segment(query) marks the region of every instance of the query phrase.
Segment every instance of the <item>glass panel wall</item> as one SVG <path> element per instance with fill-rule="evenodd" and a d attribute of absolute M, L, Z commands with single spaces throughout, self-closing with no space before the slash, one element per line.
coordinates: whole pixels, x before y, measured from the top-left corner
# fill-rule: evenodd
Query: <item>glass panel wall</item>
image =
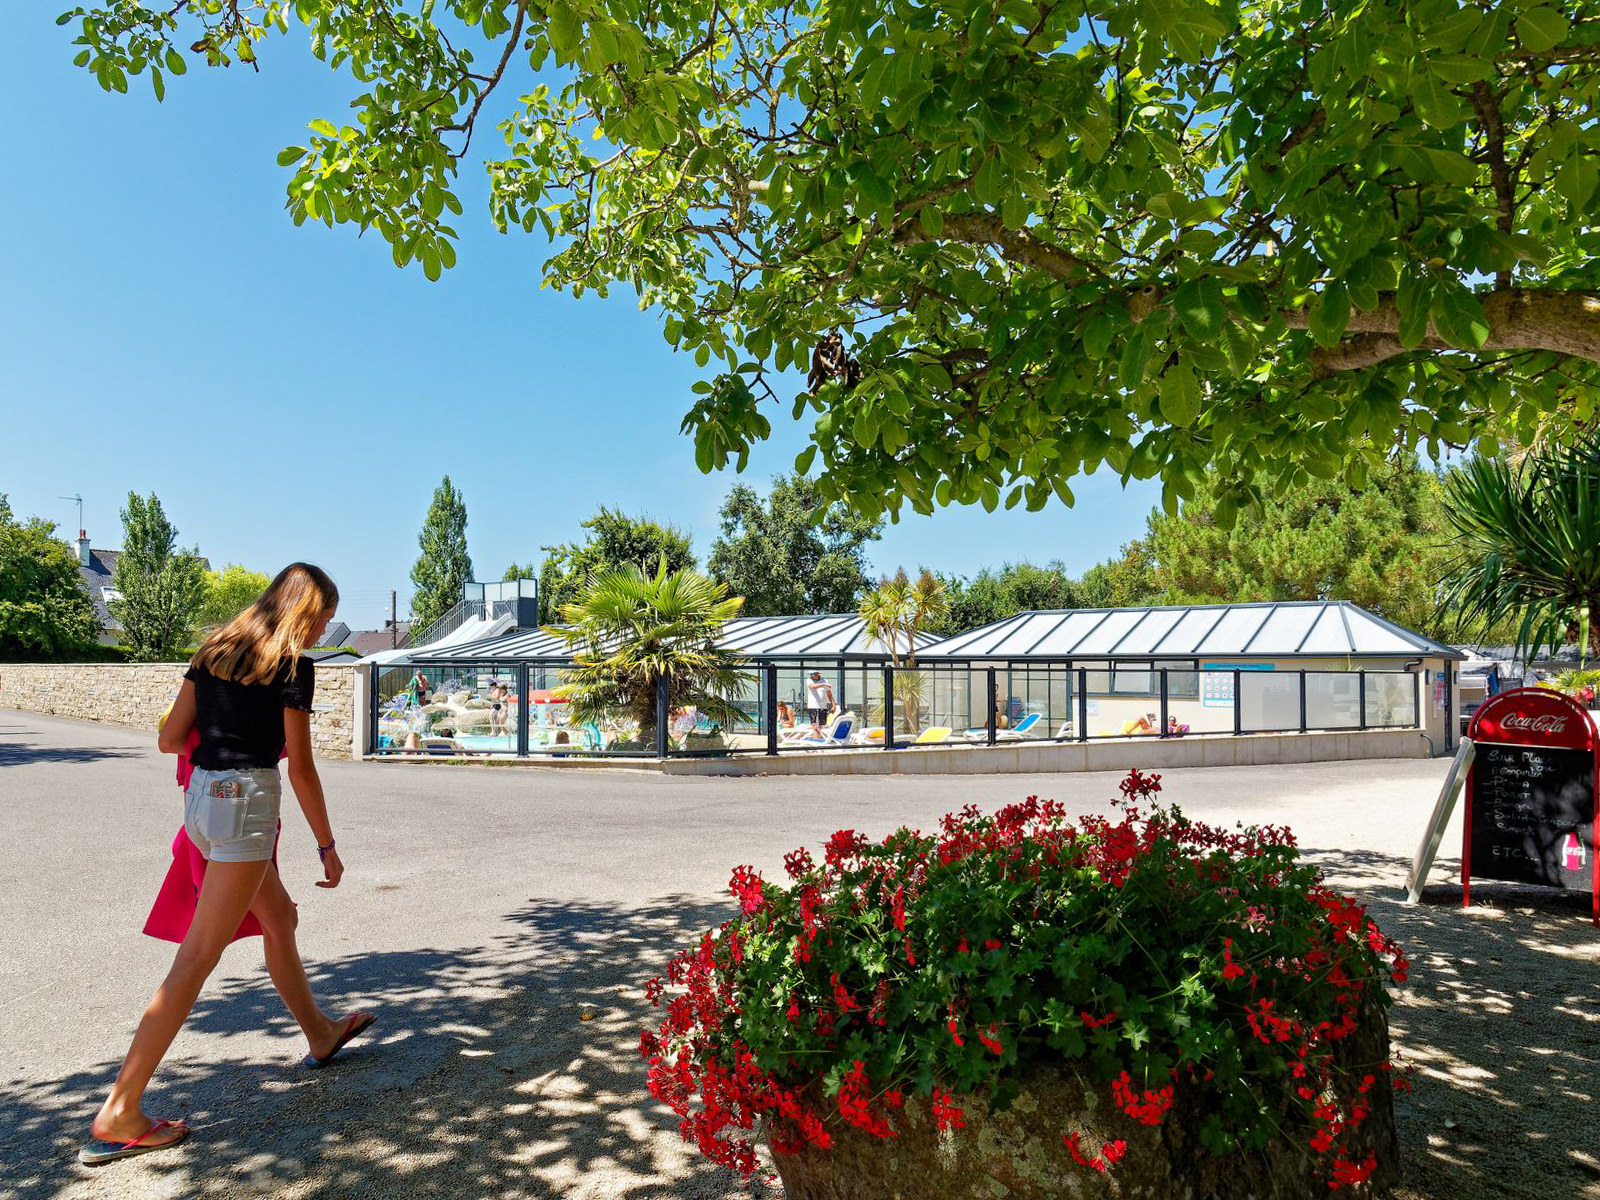
<path fill-rule="evenodd" d="M 1367 672 L 1366 677 L 1366 723 L 1369 728 L 1410 727 L 1417 725 L 1416 700 L 1416 677 L 1407 672 Z"/>
<path fill-rule="evenodd" d="M 379 753 L 405 753 L 441 756 L 515 754 L 517 747 L 517 725 L 523 700 L 516 688 L 517 664 L 493 662 L 442 666 L 410 666 L 379 669 L 375 681 L 378 715 L 374 749 Z"/>
<path fill-rule="evenodd" d="M 1234 727 L 1234 703 L 1231 691 L 1231 677 L 1228 689 L 1209 688 L 1202 692 L 1202 677 L 1214 674 L 1191 669 L 1168 670 L 1168 734 L 1178 736 L 1189 734 L 1232 734 Z"/>
<path fill-rule="evenodd" d="M 1307 728 L 1311 730 L 1331 730 L 1356 729 L 1360 727 L 1360 676 L 1356 673 L 1334 672 L 1306 672 Z"/>
<path fill-rule="evenodd" d="M 1244 732 L 1276 732 L 1300 729 L 1299 693 L 1299 672 L 1277 671 L 1239 671 L 1237 681 L 1240 727 Z"/>
<path fill-rule="evenodd" d="M 515 756 L 523 743 L 528 755 L 656 754 L 655 708 L 645 703 L 625 703 L 614 712 L 578 721 L 565 697 L 555 694 L 573 675 L 567 661 L 503 661 L 375 667 L 373 751 L 378 754 Z M 1301 672 L 1290 670 L 1211 671 L 1146 663 L 1102 662 L 1092 668 L 1063 663 L 994 663 L 996 742 L 1232 734 L 1237 725 L 1244 733 L 1297 731 L 1302 725 Z M 796 659 L 772 665 L 779 751 L 884 747 L 884 670 L 879 663 Z M 987 741 L 990 664 L 935 661 L 895 672 L 892 739 L 896 745 L 973 745 Z M 1411 728 L 1418 724 L 1416 676 L 1404 671 L 1366 672 L 1358 672 L 1304 672 L 1304 724 L 1311 731 L 1358 729 L 1364 720 L 1368 728 Z M 726 709 L 685 694 L 668 698 L 669 753 L 766 753 L 769 663 L 753 663 Z"/>

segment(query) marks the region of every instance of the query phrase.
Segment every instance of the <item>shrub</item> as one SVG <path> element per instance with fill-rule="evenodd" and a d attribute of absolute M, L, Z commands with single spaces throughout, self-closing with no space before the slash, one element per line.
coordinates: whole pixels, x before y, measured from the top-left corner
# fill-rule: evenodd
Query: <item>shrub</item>
<path fill-rule="evenodd" d="M 646 992 L 665 1015 L 641 1040 L 652 1094 L 680 1115 L 682 1134 L 714 1160 L 748 1175 L 756 1166 L 754 1137 L 764 1134 L 777 1154 L 829 1145 L 832 1115 L 884 1138 L 895 1138 L 895 1114 L 910 1094 L 929 1098 L 943 1128 L 964 1124 L 960 1097 L 981 1092 L 1005 1108 L 1028 1067 L 1070 1063 L 1101 1083 L 1109 1099 L 1136 1121 L 1159 1125 L 1180 1088 L 1201 1096 L 1208 1112 L 1199 1135 L 1212 1154 L 1259 1148 L 1287 1131 L 1325 1157 L 1330 1185 L 1360 1182 L 1374 1164 L 1349 1160 L 1350 1136 L 1367 1114 L 1366 1093 L 1391 1064 L 1373 1062 L 1358 1088 L 1334 1088 L 1335 1052 L 1366 1006 L 1387 1004 L 1384 979 L 1404 980 L 1406 960 L 1356 903 L 1328 889 L 1283 828 L 1218 831 L 1154 801 L 1160 778 L 1133 771 L 1123 783 L 1119 818 L 1067 817 L 1061 804 L 1032 797 L 987 816 L 972 806 L 944 818 L 936 838 L 903 828 L 876 843 L 849 829 L 832 835 L 820 864 L 803 848 L 785 858 L 788 887 L 766 882 L 746 865 L 735 869 L 730 886 L 741 913 L 678 956 Z M 1064 1153 L 1104 1171 L 1121 1149 L 1083 1147 L 1063 1130 Z"/>

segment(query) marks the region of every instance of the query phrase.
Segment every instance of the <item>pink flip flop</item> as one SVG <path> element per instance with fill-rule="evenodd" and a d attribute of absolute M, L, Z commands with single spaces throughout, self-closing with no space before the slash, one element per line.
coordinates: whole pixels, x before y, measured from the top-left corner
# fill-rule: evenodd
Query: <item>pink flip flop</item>
<path fill-rule="evenodd" d="M 163 1119 L 157 1121 L 139 1137 L 125 1143 L 97 1138 L 92 1139 L 79 1150 L 78 1158 L 80 1163 L 87 1166 L 94 1166 L 167 1148 L 176 1145 L 187 1137 L 190 1131 L 183 1122 Z M 175 1137 L 152 1144 L 147 1144 L 149 1138 L 166 1128 L 177 1128 L 182 1130 Z"/>
<path fill-rule="evenodd" d="M 367 1030 L 376 1021 L 376 1015 L 366 1012 L 357 1012 L 350 1017 L 345 1030 L 328 1054 L 320 1058 L 308 1054 L 303 1061 L 304 1066 L 311 1069 L 320 1069 L 328 1066 L 351 1040 Z"/>

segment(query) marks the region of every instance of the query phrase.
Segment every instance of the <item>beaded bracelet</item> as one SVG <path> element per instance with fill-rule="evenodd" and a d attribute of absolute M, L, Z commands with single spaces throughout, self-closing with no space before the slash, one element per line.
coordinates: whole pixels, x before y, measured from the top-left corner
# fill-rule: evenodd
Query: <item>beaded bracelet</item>
<path fill-rule="evenodd" d="M 325 860 L 326 854 L 334 849 L 336 844 L 336 840 L 330 839 L 330 841 L 326 846 L 318 845 L 317 850 L 319 856 L 319 860 Z"/>

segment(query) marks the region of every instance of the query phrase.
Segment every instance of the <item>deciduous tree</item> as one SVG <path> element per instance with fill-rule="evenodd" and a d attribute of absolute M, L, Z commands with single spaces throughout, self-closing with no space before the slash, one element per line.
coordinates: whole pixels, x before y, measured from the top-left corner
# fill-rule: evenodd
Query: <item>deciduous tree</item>
<path fill-rule="evenodd" d="M 583 541 L 544 547 L 547 553 L 539 574 L 539 603 L 542 622 L 560 621 L 563 607 L 574 602 L 587 587 L 592 577 L 633 565 L 646 573 L 654 570 L 664 558 L 669 574 L 694 567 L 690 536 L 672 526 L 664 526 L 646 517 L 635 518 L 603 506 L 596 515 L 580 524 L 586 535 Z"/>
<path fill-rule="evenodd" d="M 124 641 L 134 661 L 171 661 L 179 657 L 194 633 L 206 593 L 205 568 L 197 550 L 182 551 L 177 548 L 177 532 L 154 492 L 147 498 L 130 491 L 126 507 L 121 513 L 124 544 L 113 571 L 112 586 L 120 594 L 107 605 L 122 626 Z"/>
<path fill-rule="evenodd" d="M 708 572 L 745 600 L 744 616 L 838 613 L 854 611 L 861 595 L 870 585 L 866 573 L 865 544 L 881 536 L 883 522 L 854 513 L 842 504 L 821 500 L 816 481 L 797 475 L 779 475 L 766 499 L 745 484 L 734 485 L 721 509 L 721 536 L 712 544 Z"/>
<path fill-rule="evenodd" d="M 271 581 L 266 574 L 248 570 L 238 564 L 228 564 L 221 572 L 206 570 L 205 575 L 205 596 L 198 617 L 199 624 L 203 627 L 219 626 L 226 623 L 261 596 Z"/>
<path fill-rule="evenodd" d="M 415 588 L 411 602 L 412 627 L 422 633 L 464 598 L 463 588 L 472 578 L 472 565 L 467 543 L 467 510 L 461 493 L 454 485 L 447 474 L 435 491 L 419 536 L 420 555 L 409 575 Z"/>
<path fill-rule="evenodd" d="M 764 401 L 778 371 L 812 368 L 807 390 L 784 398 L 815 424 L 798 469 L 820 460 L 822 493 L 869 514 L 955 502 L 1043 506 L 1100 463 L 1129 478 L 1161 477 L 1170 511 L 1221 470 L 1214 514 L 1221 525 L 1262 480 L 1298 485 L 1401 457 L 1503 425 L 1524 433 L 1544 415 L 1589 417 L 1600 378 L 1600 281 L 1590 221 L 1600 183 L 1600 11 L 1594 0 L 1043 1 L 961 0 L 925 5 L 735 0 L 392 1 L 377 9 L 330 0 L 236 4 L 102 0 L 72 11 L 81 65 L 112 91 L 147 72 L 158 94 L 187 61 L 252 63 L 290 25 L 353 83 L 348 118 L 312 120 L 309 140 L 282 152 L 291 218 L 372 229 L 431 278 L 455 262 L 456 171 L 489 125 L 505 135 L 487 163 L 492 219 L 551 238 L 546 283 L 578 293 L 623 285 L 663 312 L 666 337 L 711 372 L 686 420 L 703 467 L 738 461 L 771 429 Z"/>
<path fill-rule="evenodd" d="M 92 603 L 80 580 L 78 565 L 68 546 L 56 538 L 54 525 L 38 518 L 17 522 L 5 494 L 0 494 L 0 660 L 52 660 L 70 656 L 94 642 L 101 628 Z"/>
<path fill-rule="evenodd" d="M 945 577 L 943 581 L 948 599 L 948 610 L 944 617 L 931 631 L 947 635 L 976 628 L 1026 611 L 1075 608 L 1083 605 L 1081 590 L 1059 561 L 1042 566 L 1024 562 L 1004 565 L 997 570 L 985 568 L 969 579 Z"/>

